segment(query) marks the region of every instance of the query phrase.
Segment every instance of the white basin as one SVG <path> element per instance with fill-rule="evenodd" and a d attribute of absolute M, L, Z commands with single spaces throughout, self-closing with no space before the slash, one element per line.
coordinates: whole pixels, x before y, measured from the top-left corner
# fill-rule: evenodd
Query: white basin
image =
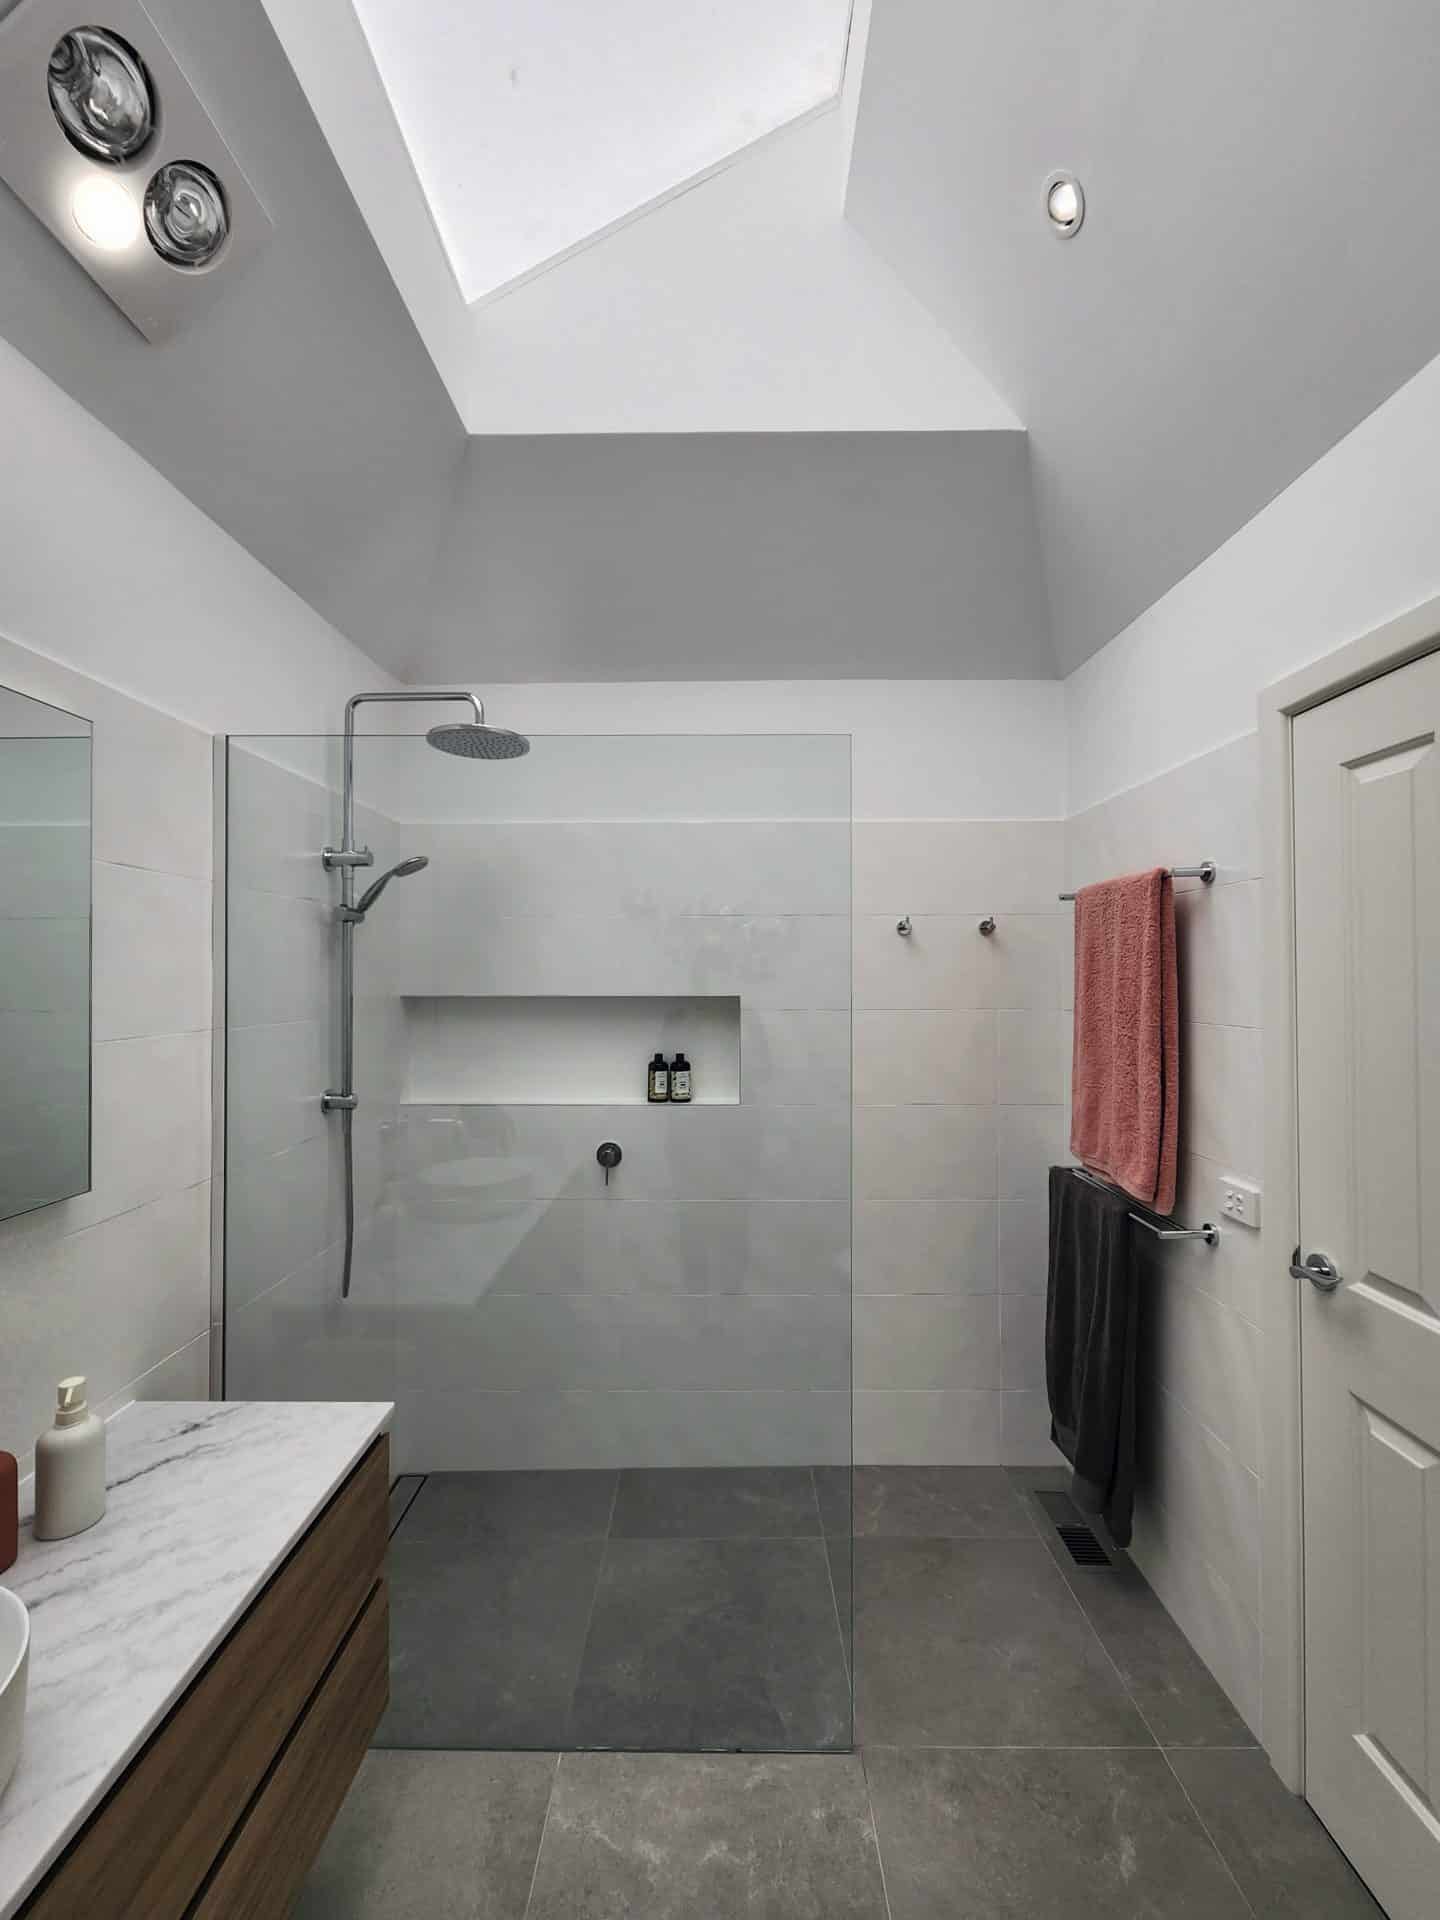
<path fill-rule="evenodd" d="M 27 1610 L 17 1596 L 0 1586 L 0 1793 L 4 1790 L 17 1764 L 21 1748 L 27 1688 L 30 1624 Z"/>

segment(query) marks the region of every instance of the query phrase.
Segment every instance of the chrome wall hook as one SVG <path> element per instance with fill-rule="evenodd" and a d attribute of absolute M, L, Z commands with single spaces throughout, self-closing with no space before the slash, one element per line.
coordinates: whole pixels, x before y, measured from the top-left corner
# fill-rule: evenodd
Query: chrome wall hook
<path fill-rule="evenodd" d="M 896 933 L 902 937 L 909 937 L 913 931 L 911 917 L 907 914 L 896 923 Z"/>
<path fill-rule="evenodd" d="M 988 915 L 979 921 L 978 930 L 982 936 L 990 937 L 996 930 L 996 918 L 992 915 Z"/>

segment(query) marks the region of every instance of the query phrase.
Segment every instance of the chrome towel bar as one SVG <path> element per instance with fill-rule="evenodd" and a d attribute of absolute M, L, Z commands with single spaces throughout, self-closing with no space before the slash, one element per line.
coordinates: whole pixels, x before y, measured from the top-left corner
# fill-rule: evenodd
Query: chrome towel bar
<path fill-rule="evenodd" d="M 1217 870 L 1215 863 L 1207 860 L 1197 865 L 1189 866 L 1177 866 L 1166 870 L 1172 878 L 1199 878 L 1207 887 L 1215 881 Z M 1061 902 L 1073 902 L 1076 897 L 1076 892 L 1061 892 L 1058 897 Z"/>
<path fill-rule="evenodd" d="M 1170 1242 L 1202 1239 L 1208 1247 L 1212 1249 L 1219 1245 L 1220 1235 L 1217 1225 L 1208 1221 L 1198 1228 L 1186 1228 L 1163 1225 L 1142 1214 L 1132 1211 L 1128 1215 L 1129 1220 L 1161 1240 Z M 1078 1178 L 1104 1192 L 1119 1194 L 1120 1190 L 1077 1165 L 1073 1170 Z"/>

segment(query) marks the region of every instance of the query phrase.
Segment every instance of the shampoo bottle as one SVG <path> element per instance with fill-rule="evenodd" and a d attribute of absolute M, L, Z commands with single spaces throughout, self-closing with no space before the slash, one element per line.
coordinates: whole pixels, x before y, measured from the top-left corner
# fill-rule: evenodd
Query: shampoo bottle
<path fill-rule="evenodd" d="M 670 1072 L 670 1098 L 671 1102 L 690 1103 L 693 1096 L 693 1083 L 691 1066 L 683 1052 L 678 1052 L 672 1062 Z"/>
<path fill-rule="evenodd" d="M 666 1103 L 670 1098 L 670 1071 L 662 1053 L 656 1052 L 650 1063 L 647 1076 L 647 1098 L 650 1103 Z"/>
<path fill-rule="evenodd" d="M 60 1381 L 57 1391 L 57 1409 L 53 1428 L 40 1435 L 36 1443 L 34 1536 L 41 1540 L 63 1539 L 93 1526 L 104 1515 L 106 1500 L 106 1448 L 104 1423 L 87 1408 L 85 1377 L 76 1376 Z"/>

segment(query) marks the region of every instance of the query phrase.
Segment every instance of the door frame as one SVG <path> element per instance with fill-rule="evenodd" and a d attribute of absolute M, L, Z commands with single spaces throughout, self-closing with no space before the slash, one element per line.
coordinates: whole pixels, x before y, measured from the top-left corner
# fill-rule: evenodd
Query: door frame
<path fill-rule="evenodd" d="M 1262 982 L 1265 1202 L 1262 1218 L 1262 1435 L 1264 1476 L 1261 1523 L 1262 1742 L 1281 1779 L 1297 1795 L 1305 1789 L 1305 1695 L 1300 1283 L 1288 1273 L 1293 1249 L 1299 1239 L 1295 877 L 1293 851 L 1293 722 L 1298 715 L 1440 648 L 1440 597 L 1433 598 L 1261 690 L 1258 703 L 1262 785 Z"/>

